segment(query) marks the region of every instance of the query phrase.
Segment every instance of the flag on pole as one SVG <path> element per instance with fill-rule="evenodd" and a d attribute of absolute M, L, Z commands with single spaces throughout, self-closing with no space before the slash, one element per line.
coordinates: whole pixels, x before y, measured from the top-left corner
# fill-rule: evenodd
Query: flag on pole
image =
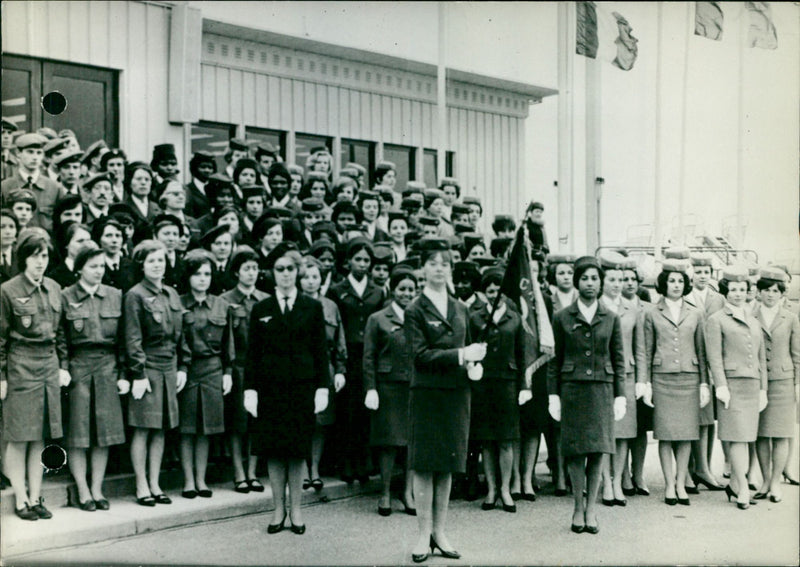
<path fill-rule="evenodd" d="M 694 34 L 699 36 L 718 41 L 722 39 L 724 16 L 721 8 L 718 2 L 699 1 L 695 3 L 695 29 Z"/>
<path fill-rule="evenodd" d="M 765 49 L 777 49 L 777 36 L 771 13 L 771 8 L 769 2 L 745 2 L 745 7 L 749 14 L 750 21 L 747 40 L 748 47 L 755 47 Z"/>
<path fill-rule="evenodd" d="M 542 348 L 548 346 L 552 347 L 552 331 L 544 304 L 541 300 L 541 292 L 538 288 L 539 284 L 532 276 L 530 261 L 530 245 L 524 222 L 517 232 L 514 244 L 508 258 L 508 263 L 498 295 L 504 295 L 515 303 L 518 307 L 525 333 L 525 342 L 523 349 L 525 356 L 525 385 L 530 387 L 533 373 L 544 365 L 552 356 L 552 348 Z"/>
<path fill-rule="evenodd" d="M 749 18 L 749 27 L 746 42 L 746 46 L 766 49 L 777 49 L 777 35 L 771 12 L 770 2 L 744 2 L 744 8 Z M 718 41 L 722 39 L 724 23 L 723 9 L 720 2 L 713 2 L 697 1 L 695 5 L 695 35 Z"/>
<path fill-rule="evenodd" d="M 576 53 L 594 59 L 601 59 L 611 63 L 618 68 L 626 71 L 632 69 L 638 54 L 637 39 L 632 34 L 632 28 L 626 18 L 617 12 L 610 12 L 589 1 L 581 1 L 576 4 Z"/>

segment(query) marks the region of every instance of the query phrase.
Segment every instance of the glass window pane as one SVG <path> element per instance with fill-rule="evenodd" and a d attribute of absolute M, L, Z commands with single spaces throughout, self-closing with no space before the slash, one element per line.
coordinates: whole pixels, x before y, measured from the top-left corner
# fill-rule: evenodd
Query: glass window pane
<path fill-rule="evenodd" d="M 31 111 L 31 73 L 26 70 L 22 70 L 3 68 L 2 73 L 2 111 L 3 117 L 15 123 L 21 131 L 29 132 L 33 130 Z"/>
<path fill-rule="evenodd" d="M 384 160 L 395 163 L 397 170 L 397 179 L 395 187 L 400 191 L 405 189 L 407 182 L 413 178 L 413 163 L 412 156 L 413 148 L 386 144 L 384 146 Z"/>
<path fill-rule="evenodd" d="M 364 167 L 368 173 L 368 186 L 371 188 L 374 182 L 373 178 L 373 174 L 375 166 L 374 157 L 374 143 L 363 141 L 342 139 L 342 145 L 340 159 L 340 166 L 344 167 L 347 163 L 352 162 L 356 163 Z"/>
<path fill-rule="evenodd" d="M 228 148 L 228 143 L 230 138 L 234 137 L 235 131 L 235 126 L 226 124 L 219 124 L 207 122 L 200 122 L 202 123 L 192 125 L 191 140 L 191 149 L 192 153 L 199 151 L 205 151 L 214 155 L 217 163 L 217 172 L 224 173 L 227 165 L 225 161 L 224 156 Z"/>
<path fill-rule="evenodd" d="M 423 155 L 423 176 L 426 186 L 430 188 L 434 188 L 438 186 L 437 179 L 437 152 L 434 150 L 425 149 Z"/>
<path fill-rule="evenodd" d="M 296 134 L 295 139 L 295 163 L 303 167 L 306 172 L 309 169 L 307 164 L 310 153 L 313 148 L 324 146 L 330 151 L 332 146 L 332 138 L 310 134 Z"/>
<path fill-rule="evenodd" d="M 256 150 L 255 146 L 259 143 L 268 143 L 278 150 L 279 155 L 285 160 L 285 133 L 280 131 L 246 127 L 246 141 L 251 142 L 252 155 Z"/>

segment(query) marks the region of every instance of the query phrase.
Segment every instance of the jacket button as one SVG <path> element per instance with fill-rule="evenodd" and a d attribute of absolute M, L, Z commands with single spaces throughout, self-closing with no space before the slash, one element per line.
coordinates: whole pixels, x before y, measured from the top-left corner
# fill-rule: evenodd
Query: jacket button
<path fill-rule="evenodd" d="M 678 341 L 678 337 L 674 337 L 673 339 L 674 341 Z"/>
<path fill-rule="evenodd" d="M 592 374 L 592 370 L 591 369 L 587 369 L 586 372 L 587 375 L 591 375 Z"/>
<path fill-rule="evenodd" d="M 586 352 L 585 350 L 585 356 L 589 357 L 590 355 L 591 357 L 591 351 L 587 350 Z"/>
<path fill-rule="evenodd" d="M 676 352 L 678 352 L 678 348 L 676 348 L 672 349 Z"/>
<path fill-rule="evenodd" d="M 767 350 L 770 351 L 771 351 L 771 346 L 767 346 Z"/>
<path fill-rule="evenodd" d="M 679 359 L 675 359 L 674 363 L 675 362 L 677 364 L 680 362 Z"/>
<path fill-rule="evenodd" d="M 583 335 L 587 338 L 588 338 L 592 335 L 588 332 Z"/>

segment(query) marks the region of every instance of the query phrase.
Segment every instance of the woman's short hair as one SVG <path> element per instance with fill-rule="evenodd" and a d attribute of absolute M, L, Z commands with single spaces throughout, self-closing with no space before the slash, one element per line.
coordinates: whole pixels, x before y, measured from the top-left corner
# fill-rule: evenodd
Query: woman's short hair
<path fill-rule="evenodd" d="M 239 221 L 240 229 L 241 231 L 241 221 L 239 209 L 233 205 L 227 205 L 222 207 L 216 208 L 213 211 L 212 216 L 215 224 L 224 216 L 230 213 L 234 213 Z"/>
<path fill-rule="evenodd" d="M 632 272 L 634 275 L 637 282 L 637 283 L 641 284 L 643 280 L 643 278 L 641 275 L 640 270 L 633 268 L 625 268 L 623 271 L 623 278 L 625 272 Z"/>
<path fill-rule="evenodd" d="M 100 256 L 104 255 L 103 249 L 102 251 L 95 242 L 91 241 L 82 246 L 75 258 L 74 263 L 74 272 L 79 273 L 88 262 L 94 258 Z"/>
<path fill-rule="evenodd" d="M 204 265 L 208 265 L 211 269 L 211 279 L 212 285 L 215 278 L 215 273 L 216 269 L 213 255 L 205 249 L 199 248 L 189 251 L 184 257 L 184 268 L 182 276 L 183 284 L 186 289 L 190 289 L 190 278 L 198 272 Z"/>
<path fill-rule="evenodd" d="M 678 273 L 682 275 L 684 284 L 684 288 L 681 296 L 687 296 L 692 290 L 691 280 L 687 274 L 683 272 L 661 271 L 658 275 L 656 281 L 656 292 L 665 297 L 666 297 L 666 291 L 667 281 L 671 273 Z"/>
<path fill-rule="evenodd" d="M 317 268 L 322 275 L 323 268 L 321 263 L 316 257 L 309 255 L 305 255 L 303 258 L 304 269 Z"/>
<path fill-rule="evenodd" d="M 54 224 L 59 223 L 61 215 L 66 211 L 74 209 L 82 204 L 82 198 L 78 195 L 68 195 L 56 203 L 52 216 Z M 85 212 L 82 207 L 81 213 L 84 220 L 85 218 Z"/>
<path fill-rule="evenodd" d="M 19 222 L 15 215 L 13 214 L 11 210 L 5 208 L 0 210 L 0 217 L 4 217 L 8 218 L 12 220 L 15 226 L 15 234 L 18 234 L 20 229 Z"/>
<path fill-rule="evenodd" d="M 258 163 L 254 159 L 248 158 L 242 158 L 238 160 L 233 172 L 233 182 L 240 186 L 239 180 L 241 173 L 246 169 L 252 169 L 256 175 L 255 185 L 263 185 Z"/>
<path fill-rule="evenodd" d="M 450 250 L 422 250 L 420 254 L 420 260 L 422 267 L 429 261 L 433 259 L 438 255 L 441 255 L 442 260 L 446 263 L 452 266 L 452 255 Z"/>
<path fill-rule="evenodd" d="M 556 277 L 556 273 L 559 265 L 564 265 L 568 266 L 572 269 L 574 275 L 574 266 L 572 263 L 564 262 L 557 262 L 553 263 L 548 263 L 547 266 L 545 279 L 550 285 L 557 286 Z"/>
<path fill-rule="evenodd" d="M 110 226 L 120 231 L 124 242 L 126 236 L 125 231 L 121 223 L 113 217 L 105 217 L 104 218 L 95 222 L 91 228 L 91 237 L 93 241 L 100 245 L 100 241 L 105 232 L 106 228 Z"/>
<path fill-rule="evenodd" d="M 578 264 L 576 261 L 576 265 L 572 268 L 574 269 L 573 276 L 573 286 L 578 290 L 578 284 L 580 279 L 587 270 L 592 269 L 597 270 L 600 281 L 600 286 L 598 290 L 598 296 L 601 294 L 603 289 L 604 271 L 597 263 L 582 263 Z"/>
<path fill-rule="evenodd" d="M 184 191 L 183 187 L 179 181 L 173 179 L 169 179 L 160 194 L 158 200 L 158 204 L 162 209 L 166 209 L 165 204 L 166 200 L 165 195 L 167 191 L 170 187 L 176 187 L 176 190 Z"/>
<path fill-rule="evenodd" d="M 756 283 L 757 290 L 760 291 L 766 290 L 770 288 L 774 285 L 778 285 L 778 290 L 782 293 L 786 292 L 787 287 L 785 282 L 779 281 L 773 279 L 765 278 L 760 278 Z"/>
<path fill-rule="evenodd" d="M 390 288 L 393 292 L 400 283 L 406 280 L 409 280 L 413 282 L 416 288 L 419 284 L 417 277 L 414 274 L 412 270 L 408 269 L 401 270 L 397 270 L 393 272 L 389 280 Z"/>
<path fill-rule="evenodd" d="M 248 262 L 254 262 L 258 263 L 259 257 L 257 253 L 253 249 L 245 245 L 239 246 L 232 257 L 230 266 L 231 274 L 235 277 L 237 277 L 242 265 Z"/>
<path fill-rule="evenodd" d="M 18 236 L 16 248 L 17 258 L 17 266 L 20 272 L 24 272 L 26 268 L 26 262 L 28 258 L 45 250 L 50 251 L 51 247 L 50 237 L 44 230 L 37 227 L 25 228 Z"/>
<path fill-rule="evenodd" d="M 66 250 L 66 248 L 72 239 L 79 230 L 83 230 L 84 231 L 91 236 L 91 231 L 90 227 L 84 224 L 75 222 L 70 222 L 65 225 L 64 230 L 63 236 L 64 236 L 62 244 Z"/>
<path fill-rule="evenodd" d="M 161 241 L 153 239 L 144 239 L 134 249 L 132 255 L 132 260 L 141 267 L 144 263 L 149 255 L 160 250 L 166 254 L 167 250 L 165 245 Z"/>
<path fill-rule="evenodd" d="M 142 170 L 146 172 L 150 177 L 152 181 L 153 177 L 153 171 L 146 163 L 138 161 L 127 164 L 123 181 L 124 190 L 129 194 L 131 193 L 131 182 L 134 175 L 137 171 Z"/>
<path fill-rule="evenodd" d="M 303 261 L 303 257 L 297 249 L 290 249 L 275 259 L 275 264 L 279 260 L 285 258 L 291 259 L 293 263 L 297 270 L 297 276 L 298 280 L 304 276 L 305 272 L 305 266 Z M 274 263 L 273 265 L 270 271 L 274 271 Z"/>
<path fill-rule="evenodd" d="M 727 297 L 730 287 L 730 283 L 739 283 L 737 282 L 732 282 L 726 278 L 723 278 L 718 281 L 718 286 L 720 294 Z M 747 285 L 746 290 L 749 292 L 751 288 L 751 280 L 744 280 Z"/>
<path fill-rule="evenodd" d="M 349 187 L 353 188 L 354 198 L 357 191 L 357 183 L 352 178 L 346 177 L 339 177 L 333 184 L 330 191 L 333 198 L 337 198 L 344 188 L 349 186 Z"/>
<path fill-rule="evenodd" d="M 370 258 L 370 264 L 374 263 L 374 250 L 368 239 L 361 237 L 356 237 L 349 243 L 346 251 L 345 260 L 348 261 L 352 259 L 358 252 L 365 250 L 368 254 Z"/>

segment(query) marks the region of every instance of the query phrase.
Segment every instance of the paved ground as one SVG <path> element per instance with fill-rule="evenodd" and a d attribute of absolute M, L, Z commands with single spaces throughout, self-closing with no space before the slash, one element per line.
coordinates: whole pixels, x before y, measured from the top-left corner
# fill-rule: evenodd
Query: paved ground
<path fill-rule="evenodd" d="M 591 564 L 600 565 L 685 564 L 798 565 L 800 554 L 800 490 L 784 484 L 784 501 L 776 504 L 765 501 L 745 512 L 728 503 L 723 493 L 703 491 L 692 498 L 692 506 L 667 507 L 663 502 L 663 490 L 655 447 L 651 445 L 646 475 L 653 494 L 649 497 L 629 497 L 628 507 L 599 508 L 600 535 L 570 533 L 571 498 L 555 498 L 547 487 L 536 503 L 518 502 L 518 514 L 479 510 L 479 502 L 452 502 L 449 523 L 449 538 L 465 558 L 457 562 L 437 556 L 426 564 L 539 564 L 548 565 Z M 265 533 L 271 514 L 258 514 L 57 551 L 28 555 L 14 559 L 9 565 L 91 565 L 128 564 L 249 565 L 272 564 L 311 565 L 355 564 L 364 565 L 410 564 L 410 550 L 416 536 L 416 519 L 403 514 L 400 503 L 394 502 L 395 512 L 389 519 L 377 516 L 375 496 L 360 496 L 304 508 L 307 533 L 300 537 L 288 531 L 275 535 Z"/>

